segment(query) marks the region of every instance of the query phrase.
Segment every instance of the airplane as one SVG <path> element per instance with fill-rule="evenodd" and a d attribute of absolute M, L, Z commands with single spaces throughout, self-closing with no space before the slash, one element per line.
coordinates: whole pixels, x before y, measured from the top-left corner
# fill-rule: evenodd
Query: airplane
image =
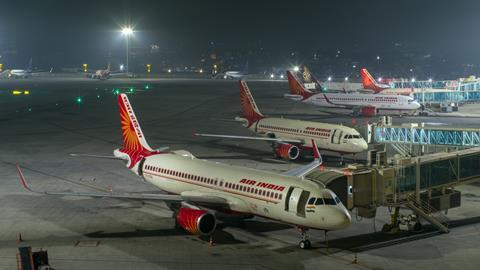
<path fill-rule="evenodd" d="M 101 69 L 97 70 L 93 73 L 88 74 L 87 76 L 91 77 L 93 79 L 105 80 L 108 79 L 113 76 L 120 76 L 127 75 L 127 73 L 121 72 L 112 72 L 111 70 L 111 66 L 109 63 L 106 69 Z"/>
<path fill-rule="evenodd" d="M 32 69 L 32 58 L 30 58 L 28 65 L 26 69 L 9 69 L 1 73 L 2 78 L 4 75 L 8 78 L 18 79 L 19 78 L 28 78 L 35 75 L 50 73 L 53 71 L 53 68 L 50 69 L 50 71 L 39 71 L 33 72 Z"/>
<path fill-rule="evenodd" d="M 307 235 L 308 228 L 328 231 L 346 228 L 351 222 L 351 215 L 336 195 L 321 184 L 305 179 L 304 176 L 318 168 L 323 162 L 313 139 L 312 143 L 315 159 L 304 166 L 292 169 L 281 174 L 198 159 L 186 150 L 166 151 L 151 148 L 147 142 L 127 95 L 119 94 L 118 99 L 123 146 L 113 151 L 114 156 L 105 156 L 109 158 L 124 160 L 127 168 L 147 182 L 168 193 L 167 194 L 149 193 L 54 192 L 34 189 L 29 186 L 19 165 L 17 169 L 21 183 L 27 191 L 45 195 L 90 197 L 99 198 L 111 198 L 146 201 L 165 201 L 174 211 L 174 217 L 178 226 L 193 234 L 210 235 L 216 230 L 217 219 L 214 213 L 243 214 L 251 216 L 258 216 L 299 227 L 302 238 L 298 245 L 304 250 L 312 245 Z"/>
<path fill-rule="evenodd" d="M 248 75 L 248 61 L 247 61 L 244 67 L 244 70 L 240 71 L 235 71 L 233 70 L 224 72 L 223 74 L 223 78 L 226 79 L 240 79 L 247 75 Z M 221 76 L 222 76 L 222 74 L 218 74 Z"/>
<path fill-rule="evenodd" d="M 360 76 L 361 74 L 363 88 L 372 91 L 376 94 L 393 94 L 406 95 L 410 95 L 414 92 L 414 88 L 392 88 L 390 85 L 386 84 L 381 84 L 376 81 L 370 74 L 366 68 L 362 68 L 360 71 Z"/>
<path fill-rule="evenodd" d="M 242 117 L 236 117 L 235 120 L 243 123 L 243 125 L 260 136 L 244 136 L 213 134 L 193 133 L 197 136 L 233 139 L 259 140 L 271 142 L 276 157 L 286 160 L 297 160 L 304 156 L 302 151 L 312 149 L 311 139 L 314 139 L 316 144 L 320 149 L 332 151 L 341 153 L 342 163 L 344 153 L 357 153 L 362 152 L 368 149 L 368 145 L 357 130 L 346 126 L 341 125 L 308 121 L 280 118 L 267 117 L 262 114 L 258 108 L 245 80 L 239 80 L 240 92 L 240 102 L 242 113 Z"/>
<path fill-rule="evenodd" d="M 288 83 L 289 81 L 290 94 L 285 94 L 284 97 L 297 101 L 299 101 L 317 106 L 336 108 L 352 108 L 355 114 L 360 114 L 364 116 L 374 116 L 378 113 L 387 114 L 412 114 L 422 106 L 412 97 L 401 95 L 383 95 L 363 93 L 331 93 L 313 92 L 305 88 L 299 81 L 291 71 L 287 71 Z"/>

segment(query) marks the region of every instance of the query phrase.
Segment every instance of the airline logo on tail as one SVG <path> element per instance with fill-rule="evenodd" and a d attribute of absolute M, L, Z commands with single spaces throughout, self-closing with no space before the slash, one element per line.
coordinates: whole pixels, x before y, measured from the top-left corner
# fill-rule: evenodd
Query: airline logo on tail
<path fill-rule="evenodd" d="M 158 153 L 151 148 L 146 141 L 142 131 L 139 123 L 136 117 L 128 98 L 125 94 L 119 94 L 118 97 L 118 102 L 120 114 L 120 119 L 123 141 L 123 148 L 119 150 L 122 153 L 128 155 L 128 159 L 129 163 L 126 165 L 131 168 L 143 157 Z"/>
<path fill-rule="evenodd" d="M 242 116 L 248 120 L 248 127 L 249 127 L 256 122 L 264 118 L 264 116 L 259 110 L 247 85 L 245 81 L 241 80 L 239 81 L 240 87 L 240 99 L 242 114 Z"/>
<path fill-rule="evenodd" d="M 289 86 L 291 94 L 303 96 L 303 99 L 305 99 L 313 95 L 313 92 L 310 91 L 304 88 L 303 85 L 302 85 L 291 71 L 287 71 L 287 76 L 289 84 Z"/>
<path fill-rule="evenodd" d="M 363 68 L 360 71 L 361 79 L 362 77 L 362 82 L 364 89 L 368 89 L 372 90 L 376 93 L 378 93 L 384 90 L 384 89 L 391 88 L 387 85 L 382 85 L 378 84 L 375 80 L 370 74 L 367 69 Z"/>

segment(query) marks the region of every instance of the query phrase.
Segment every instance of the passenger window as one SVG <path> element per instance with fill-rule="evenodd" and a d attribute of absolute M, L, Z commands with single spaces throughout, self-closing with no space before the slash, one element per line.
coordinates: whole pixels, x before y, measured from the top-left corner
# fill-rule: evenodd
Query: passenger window
<path fill-rule="evenodd" d="M 335 197 L 335 200 L 337 204 L 340 204 L 341 201 L 340 200 L 338 197 Z"/>
<path fill-rule="evenodd" d="M 309 205 L 313 205 L 315 202 L 315 198 L 313 197 L 309 199 L 308 204 Z"/>

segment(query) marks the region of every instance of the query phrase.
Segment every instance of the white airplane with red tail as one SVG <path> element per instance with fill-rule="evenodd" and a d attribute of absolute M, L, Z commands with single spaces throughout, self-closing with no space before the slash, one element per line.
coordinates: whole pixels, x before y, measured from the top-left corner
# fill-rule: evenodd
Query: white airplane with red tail
<path fill-rule="evenodd" d="M 353 153 L 353 154 L 362 152 L 368 149 L 368 145 L 357 130 L 346 126 L 341 125 L 308 121 L 280 118 L 267 117 L 262 114 L 258 108 L 252 95 L 245 81 L 239 81 L 240 91 L 240 103 L 243 116 L 234 118 L 246 127 L 261 136 L 245 136 L 216 134 L 194 133 L 197 136 L 247 140 L 259 140 L 271 142 L 275 156 L 287 160 L 297 160 L 304 156 L 302 150 L 312 150 L 311 140 L 315 140 L 316 145 L 321 149 L 342 153 Z"/>
<path fill-rule="evenodd" d="M 283 95 L 287 98 L 317 106 L 335 108 L 345 108 L 352 109 L 360 114 L 364 116 L 373 116 L 378 113 L 385 114 L 413 114 L 421 106 L 413 97 L 401 95 L 383 95 L 363 93 L 333 93 L 313 92 L 305 88 L 295 75 L 291 71 L 287 71 L 287 75 L 291 94 Z"/>
<path fill-rule="evenodd" d="M 301 230 L 302 238 L 299 244 L 301 248 L 309 248 L 311 244 L 305 232 L 310 228 L 328 231 L 343 229 L 351 223 L 351 216 L 337 196 L 330 190 L 318 183 L 304 179 L 305 175 L 318 168 L 323 162 L 313 139 L 314 161 L 306 165 L 281 174 L 212 162 L 195 158 L 192 154 L 184 150 L 168 152 L 151 148 L 147 142 L 126 94 L 119 94 L 118 99 L 123 140 L 123 147 L 115 150 L 112 158 L 124 160 L 131 171 L 147 182 L 170 194 L 95 193 L 55 192 L 35 190 L 29 186 L 19 165 L 17 168 L 22 185 L 29 191 L 46 195 L 69 196 L 102 197 L 146 201 L 144 200 L 164 201 L 172 205 L 177 225 L 194 234 L 210 235 L 214 232 L 217 223 L 215 213 L 219 212 L 255 215 L 297 226 Z"/>
<path fill-rule="evenodd" d="M 391 94 L 406 95 L 410 95 L 414 92 L 414 88 L 393 88 L 390 86 L 391 85 L 378 83 L 365 68 L 360 69 L 360 74 L 362 81 L 363 88 L 372 91 L 376 94 Z"/>

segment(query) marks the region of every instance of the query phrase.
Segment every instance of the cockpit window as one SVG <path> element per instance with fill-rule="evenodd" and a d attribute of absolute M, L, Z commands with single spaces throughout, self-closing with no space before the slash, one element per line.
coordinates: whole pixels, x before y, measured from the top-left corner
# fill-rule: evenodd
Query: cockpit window
<path fill-rule="evenodd" d="M 315 201 L 315 205 L 323 205 L 324 203 L 322 198 L 317 198 L 316 203 Z"/>
<path fill-rule="evenodd" d="M 341 202 L 339 198 L 337 197 L 335 197 L 335 200 L 337 204 L 340 204 Z"/>
<path fill-rule="evenodd" d="M 332 195 L 332 194 L 328 193 L 330 192 L 327 192 L 323 193 L 323 199 L 326 205 L 336 205 L 336 202 Z"/>
<path fill-rule="evenodd" d="M 346 135 L 345 134 L 344 139 L 359 139 L 362 137 L 359 135 Z"/>
<path fill-rule="evenodd" d="M 324 198 L 325 204 L 328 205 L 336 205 L 336 203 L 334 199 L 330 198 Z"/>
<path fill-rule="evenodd" d="M 308 204 L 309 205 L 313 205 L 315 203 L 315 199 L 317 199 L 313 197 L 309 199 Z"/>
<path fill-rule="evenodd" d="M 416 101 L 414 100 L 416 99 L 409 99 L 408 102 L 409 104 Z"/>

